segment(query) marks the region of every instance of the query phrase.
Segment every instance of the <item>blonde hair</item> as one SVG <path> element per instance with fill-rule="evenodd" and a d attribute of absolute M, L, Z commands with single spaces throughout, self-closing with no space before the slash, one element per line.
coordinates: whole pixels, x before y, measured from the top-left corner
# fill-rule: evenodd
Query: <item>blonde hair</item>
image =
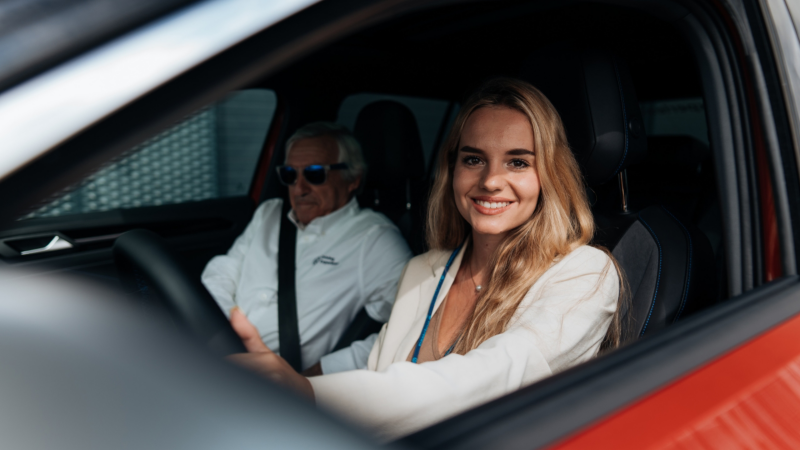
<path fill-rule="evenodd" d="M 447 139 L 440 150 L 436 175 L 428 206 L 427 223 L 427 241 L 430 249 L 450 250 L 459 246 L 471 232 L 471 227 L 458 211 L 453 193 L 453 174 L 461 135 L 467 120 L 474 111 L 486 107 L 504 107 L 519 111 L 529 118 L 533 130 L 536 168 L 541 188 L 538 203 L 529 220 L 512 231 L 495 251 L 489 264 L 490 269 L 488 285 L 479 295 L 474 312 L 453 352 L 463 354 L 475 348 L 490 337 L 502 333 L 525 295 L 533 284 L 550 266 L 552 262 L 566 255 L 579 246 L 589 244 L 594 235 L 595 225 L 588 201 L 581 172 L 569 146 L 560 116 L 546 97 L 529 83 L 511 78 L 497 78 L 487 82 L 468 98 L 459 112 Z M 605 350 L 617 347 L 621 339 L 620 304 L 601 348 Z M 622 281 L 621 273 L 613 257 L 609 254 Z M 622 284 L 619 299 L 623 298 Z"/>

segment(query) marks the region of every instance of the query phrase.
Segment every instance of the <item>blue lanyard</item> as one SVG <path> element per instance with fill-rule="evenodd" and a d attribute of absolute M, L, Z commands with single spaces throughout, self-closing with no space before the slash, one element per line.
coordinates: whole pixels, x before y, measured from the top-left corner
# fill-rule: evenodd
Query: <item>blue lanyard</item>
<path fill-rule="evenodd" d="M 429 325 L 431 320 L 435 304 L 442 285 L 452 263 L 464 244 L 463 242 L 459 247 L 454 250 L 449 259 L 441 276 L 430 304 L 425 323 L 415 348 L 411 362 L 413 363 L 417 363 L 419 353 L 422 345 Z M 446 351 L 445 356 L 449 354 L 454 349 L 455 343 Z"/>

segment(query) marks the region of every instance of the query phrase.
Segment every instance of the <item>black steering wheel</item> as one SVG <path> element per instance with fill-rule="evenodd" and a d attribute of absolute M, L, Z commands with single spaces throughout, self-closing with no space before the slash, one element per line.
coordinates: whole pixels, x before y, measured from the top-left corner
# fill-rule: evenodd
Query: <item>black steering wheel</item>
<path fill-rule="evenodd" d="M 164 308 L 176 324 L 182 327 L 214 353 L 223 356 L 247 351 L 241 340 L 232 328 L 226 316 L 199 280 L 191 276 L 179 254 L 161 237 L 148 230 L 138 229 L 123 233 L 116 241 L 113 247 L 114 260 L 124 287 L 131 292 L 135 292 L 144 301 Z"/>

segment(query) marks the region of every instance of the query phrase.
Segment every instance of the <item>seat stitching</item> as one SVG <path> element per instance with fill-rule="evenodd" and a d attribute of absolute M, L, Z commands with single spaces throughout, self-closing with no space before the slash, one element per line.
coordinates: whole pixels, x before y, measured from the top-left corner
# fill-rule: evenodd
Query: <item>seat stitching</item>
<path fill-rule="evenodd" d="M 657 279 L 656 286 L 650 310 L 644 326 L 641 332 L 640 331 L 640 336 L 643 336 L 649 323 L 654 308 L 660 282 L 660 278 L 662 265 L 662 250 L 660 242 L 655 233 L 648 223 L 640 216 L 639 219 L 647 228 L 650 232 L 653 237 L 656 241 L 658 247 L 659 253 L 659 261 Z"/>
<path fill-rule="evenodd" d="M 691 237 L 689 232 L 687 228 L 683 225 L 681 221 L 676 218 L 667 208 L 662 205 L 662 207 L 683 229 L 686 234 L 688 241 L 688 261 L 689 259 L 688 268 L 688 272 L 687 279 L 681 304 L 680 308 L 678 313 L 673 321 L 673 323 L 677 321 L 681 315 L 685 307 L 687 301 L 691 278 L 692 257 L 692 253 L 693 247 Z"/>
<path fill-rule="evenodd" d="M 625 100 L 621 80 L 619 73 L 618 66 L 616 61 L 614 61 L 614 67 L 616 78 L 617 78 L 620 95 L 622 105 L 623 117 L 623 127 L 625 139 L 625 143 L 624 152 L 619 164 L 617 168 L 614 173 L 609 179 L 609 180 L 618 174 L 625 160 L 627 155 L 629 138 L 628 131 L 627 122 L 627 115 L 625 105 Z"/>

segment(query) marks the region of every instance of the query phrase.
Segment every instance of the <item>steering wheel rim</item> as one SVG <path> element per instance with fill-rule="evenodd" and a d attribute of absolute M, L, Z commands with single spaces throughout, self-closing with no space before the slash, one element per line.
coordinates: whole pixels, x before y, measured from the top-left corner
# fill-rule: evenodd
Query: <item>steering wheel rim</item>
<path fill-rule="evenodd" d="M 148 230 L 138 229 L 123 233 L 115 242 L 112 253 L 124 287 L 130 292 L 134 292 L 142 300 L 164 308 L 177 325 L 184 329 L 213 353 L 224 356 L 234 353 L 246 352 L 244 345 L 227 318 L 216 302 L 199 280 L 191 276 L 179 254 L 160 236 Z"/>

